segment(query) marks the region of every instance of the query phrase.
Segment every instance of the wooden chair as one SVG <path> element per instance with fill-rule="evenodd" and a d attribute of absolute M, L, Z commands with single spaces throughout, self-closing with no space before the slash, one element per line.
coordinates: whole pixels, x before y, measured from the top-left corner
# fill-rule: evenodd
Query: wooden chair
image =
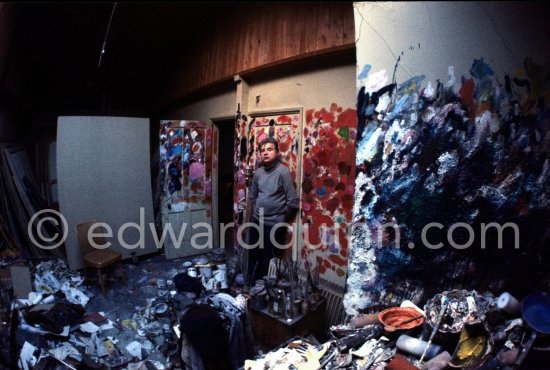
<path fill-rule="evenodd" d="M 118 262 L 120 269 L 120 276 L 122 281 L 125 286 L 127 285 L 125 276 L 121 261 L 121 253 L 108 248 L 103 249 L 99 249 L 91 245 L 88 235 L 89 229 L 95 224 L 101 222 L 96 220 L 90 220 L 77 225 L 76 229 L 80 250 L 84 268 L 84 274 L 87 279 L 87 267 L 91 267 L 96 269 L 97 273 L 98 282 L 101 288 L 103 294 L 105 294 L 105 276 L 103 273 L 105 269 Z M 105 238 L 96 236 L 93 239 L 96 244 L 103 245 L 106 243 Z M 93 230 L 95 234 L 105 232 L 105 228 L 97 227 Z"/>

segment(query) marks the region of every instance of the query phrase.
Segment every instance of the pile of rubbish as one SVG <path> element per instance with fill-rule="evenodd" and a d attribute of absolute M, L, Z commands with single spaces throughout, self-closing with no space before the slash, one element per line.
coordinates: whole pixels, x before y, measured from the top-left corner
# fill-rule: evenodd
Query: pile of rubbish
<path fill-rule="evenodd" d="M 191 261 L 177 262 L 175 267 L 161 271 L 152 263 L 150 268 L 130 264 L 125 266 L 131 281 L 129 286 L 124 288 L 128 294 L 127 299 L 109 291 L 107 297 L 101 294 L 95 285 L 85 286 L 83 277 L 77 272 L 70 270 L 63 260 L 49 260 L 34 267 L 32 273 L 32 290 L 26 299 L 14 299 L 11 303 L 10 314 L 15 320 L 11 327 L 18 358 L 13 360 L 22 369 L 47 369 L 62 366 L 69 369 L 90 368 L 118 368 L 131 370 L 146 369 L 168 369 L 181 367 L 180 321 L 187 308 L 195 304 L 206 303 L 216 308 L 225 321 L 237 316 L 235 299 L 220 291 L 228 289 L 225 256 L 217 254 L 210 258 L 201 255 Z"/>
<path fill-rule="evenodd" d="M 15 332 L 15 341 L 21 348 L 18 364 L 21 369 L 44 369 L 53 368 L 62 364 L 69 369 L 77 369 L 82 367 L 97 368 L 124 366 L 128 369 L 146 369 L 149 364 L 158 369 L 166 369 L 165 360 L 177 352 L 177 339 L 172 330 L 170 314 L 172 304 L 162 297 L 148 298 L 146 307 L 136 306 L 133 314 L 126 319 L 111 318 L 105 312 L 91 311 L 85 308 L 95 297 L 94 293 L 83 285 L 84 279 L 80 274 L 67 268 L 63 260 L 54 260 L 41 263 L 35 267 L 33 277 L 33 291 L 29 293 L 28 299 L 18 299 L 14 301 L 13 306 L 18 326 Z M 153 352 L 161 352 L 164 356 L 145 360 Z"/>
<path fill-rule="evenodd" d="M 352 317 L 347 324 L 331 327 L 331 339 L 321 344 L 314 338 L 296 338 L 260 357 L 246 362 L 244 370 L 277 369 L 293 368 L 300 369 L 333 369 L 337 368 L 356 369 L 411 369 L 437 370 L 448 369 L 547 369 L 549 364 L 539 364 L 550 348 L 548 337 L 550 330 L 550 293 L 536 292 L 529 295 L 521 303 L 507 292 L 496 297 L 488 293 L 482 295 L 475 291 L 452 290 L 440 293 L 429 299 L 422 310 L 411 301 L 405 301 L 398 307 L 389 308 L 379 312 Z M 539 352 L 538 359 L 535 352 Z"/>

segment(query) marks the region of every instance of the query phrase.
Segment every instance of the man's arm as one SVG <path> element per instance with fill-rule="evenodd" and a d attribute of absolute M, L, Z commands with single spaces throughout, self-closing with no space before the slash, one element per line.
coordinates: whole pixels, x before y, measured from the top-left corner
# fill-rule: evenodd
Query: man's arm
<path fill-rule="evenodd" d="M 248 188 L 249 194 L 249 201 L 253 203 L 254 202 L 256 201 L 258 194 L 258 183 L 256 174 L 254 174 L 251 183 L 249 190 Z"/>
<path fill-rule="evenodd" d="M 286 198 L 286 202 L 285 221 L 289 222 L 293 220 L 298 210 L 299 206 L 299 199 L 295 188 L 289 171 L 287 169 L 282 177 L 283 179 L 283 187 L 285 194 Z"/>
<path fill-rule="evenodd" d="M 250 214 L 254 216 L 255 207 L 255 203 L 258 196 L 258 180 L 257 175 L 255 172 L 251 181 L 251 184 L 248 190 L 248 194 L 247 207 L 250 207 Z"/>

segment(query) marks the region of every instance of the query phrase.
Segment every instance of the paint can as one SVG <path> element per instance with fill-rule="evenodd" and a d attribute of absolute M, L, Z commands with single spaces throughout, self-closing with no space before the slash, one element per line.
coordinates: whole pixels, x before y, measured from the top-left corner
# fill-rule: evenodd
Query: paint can
<path fill-rule="evenodd" d="M 217 282 L 220 286 L 220 289 L 226 289 L 228 288 L 227 277 L 227 271 L 225 267 L 225 265 L 218 265 L 218 270 L 214 271 L 213 275 Z"/>
<path fill-rule="evenodd" d="M 420 339 L 408 336 L 403 334 L 397 339 L 396 346 L 398 349 L 402 351 L 420 358 L 423 354 L 425 350 L 429 343 Z M 438 345 L 431 343 L 427 351 L 426 350 L 425 358 L 428 359 L 432 358 L 436 356 L 444 350 Z"/>
<path fill-rule="evenodd" d="M 167 314 L 168 310 L 168 305 L 165 303 L 159 303 L 155 305 L 153 309 L 156 316 L 163 316 Z"/>
<path fill-rule="evenodd" d="M 507 292 L 504 292 L 496 299 L 497 307 L 501 310 L 511 315 L 519 316 L 521 309 L 521 303 L 517 299 Z"/>

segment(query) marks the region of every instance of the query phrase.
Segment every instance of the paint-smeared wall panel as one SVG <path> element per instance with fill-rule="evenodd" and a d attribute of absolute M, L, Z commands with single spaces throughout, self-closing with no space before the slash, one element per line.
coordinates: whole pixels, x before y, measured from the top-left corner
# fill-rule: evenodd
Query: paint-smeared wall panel
<path fill-rule="evenodd" d="M 550 262 L 548 223 L 550 212 L 550 192 L 549 163 L 550 141 L 549 82 L 550 58 L 547 43 L 549 9 L 540 3 L 356 3 L 358 115 L 355 196 L 353 220 L 362 225 L 353 233 L 345 304 L 349 314 L 376 305 L 395 305 L 405 298 L 421 304 L 436 293 L 453 288 L 487 290 L 495 294 L 507 290 L 520 297 L 534 289 L 546 290 L 550 284 L 547 273 Z M 482 233 L 483 226 L 493 223 L 509 227 L 501 240 L 494 230 Z"/>
<path fill-rule="evenodd" d="M 347 269 L 349 246 L 346 227 L 351 223 L 352 213 L 355 171 L 355 139 L 357 118 L 355 109 L 345 109 L 333 103 L 328 109 L 308 110 L 302 136 L 302 168 L 303 172 L 301 188 L 301 234 L 300 257 L 309 264 L 310 268 L 319 268 L 320 277 L 344 287 Z"/>

